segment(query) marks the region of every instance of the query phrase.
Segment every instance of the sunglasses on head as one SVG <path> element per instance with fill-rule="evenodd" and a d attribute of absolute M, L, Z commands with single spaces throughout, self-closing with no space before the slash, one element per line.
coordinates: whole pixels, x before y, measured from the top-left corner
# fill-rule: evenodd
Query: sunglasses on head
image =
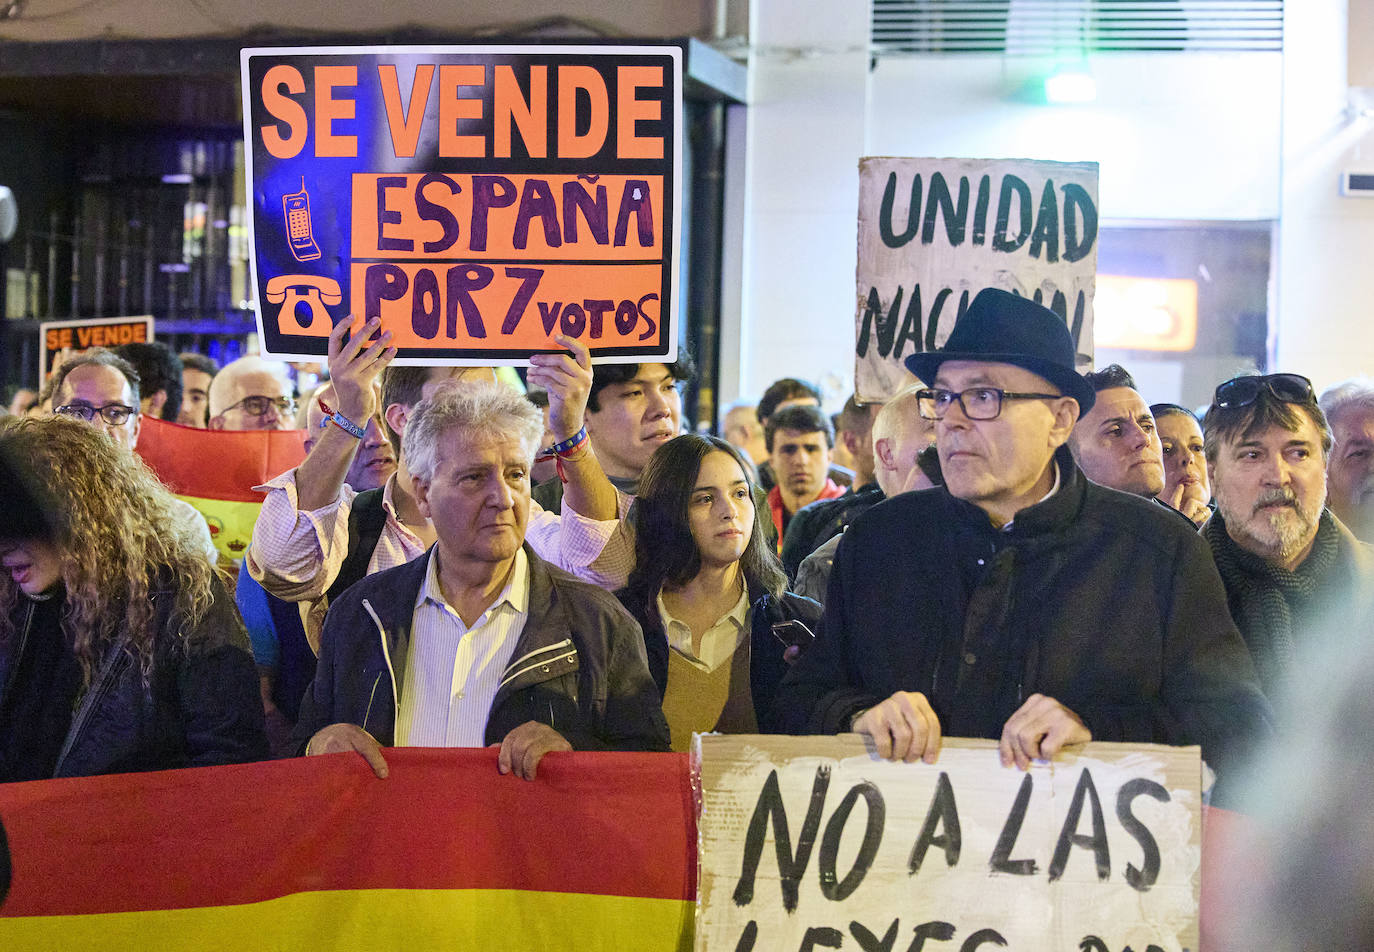
<path fill-rule="evenodd" d="M 1220 409 L 1233 409 L 1253 404 L 1263 390 L 1268 390 L 1271 395 L 1282 402 L 1293 403 L 1303 403 L 1316 400 L 1310 379 L 1302 375 L 1287 373 L 1264 375 L 1251 375 L 1236 377 L 1217 386 L 1214 396 L 1214 405 Z"/>

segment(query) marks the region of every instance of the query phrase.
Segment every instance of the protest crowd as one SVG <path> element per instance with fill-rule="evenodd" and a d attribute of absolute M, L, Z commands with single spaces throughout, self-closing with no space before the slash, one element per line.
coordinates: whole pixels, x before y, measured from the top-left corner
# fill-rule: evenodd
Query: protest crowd
<path fill-rule="evenodd" d="M 561 351 L 532 356 L 522 390 L 488 368 L 395 366 L 391 333 L 376 320 L 339 323 L 330 338 L 326 382 L 296 394 L 287 365 L 250 356 L 223 366 L 155 344 L 86 351 L 64 360 L 29 412 L 1 418 L 0 783 L 349 752 L 387 778 L 387 747 L 499 747 L 499 770 L 537 783 L 543 756 L 564 750 L 685 751 L 696 732 L 864 735 L 879 758 L 938 764 L 943 737 L 992 738 L 1005 769 L 1021 769 L 1088 740 L 1200 745 L 1219 805 L 1252 755 L 1283 728 L 1274 703 L 1306 673 L 1325 619 L 1364 618 L 1374 598 L 1373 381 L 1347 380 L 1318 396 L 1308 378 L 1288 371 L 1220 380 L 1205 412 L 1154 402 L 1118 364 L 1081 375 L 1064 320 L 1036 302 L 993 288 L 977 294 L 942 348 L 908 357 L 909 382 L 882 406 L 850 400 L 832 421 L 812 383 L 789 377 L 722 413 L 721 437 L 685 432 L 682 395 L 693 362 L 594 365 L 582 342 L 558 337 Z M 248 550 L 232 565 L 211 544 L 203 518 L 163 487 L 135 453 L 144 419 L 216 430 L 306 430 L 305 460 L 258 487 L 263 501 Z"/>

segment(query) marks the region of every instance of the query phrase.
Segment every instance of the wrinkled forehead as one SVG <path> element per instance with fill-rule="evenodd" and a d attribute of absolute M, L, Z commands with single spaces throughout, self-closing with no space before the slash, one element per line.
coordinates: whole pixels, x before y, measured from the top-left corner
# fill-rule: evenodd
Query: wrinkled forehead
<path fill-rule="evenodd" d="M 1341 442 L 1351 438 L 1374 439 L 1374 406 L 1350 405 L 1328 415 L 1328 422 L 1337 441 Z"/>
<path fill-rule="evenodd" d="M 972 387 L 985 386 L 1014 391 L 1057 392 L 1058 388 L 1036 373 L 1016 365 L 1001 362 L 953 360 L 942 362 L 931 386 L 941 389 L 960 390 Z"/>
<path fill-rule="evenodd" d="M 498 422 L 492 421 L 479 427 L 452 425 L 442 429 L 435 450 L 435 464 L 437 469 L 445 464 L 503 466 L 529 463 L 537 450 L 536 446 L 525 445 L 519 432 L 501 428 Z"/>
<path fill-rule="evenodd" d="M 1275 450 L 1296 443 L 1308 444 L 1319 454 L 1322 450 L 1321 432 L 1307 412 L 1297 407 L 1294 416 L 1298 427 L 1292 428 L 1275 423 L 1262 423 L 1252 418 L 1248 425 L 1237 429 L 1222 438 L 1223 445 L 1232 448 L 1244 446 L 1257 446 Z"/>
<path fill-rule="evenodd" d="M 290 386 L 286 381 L 271 372 L 258 370 L 253 370 L 236 374 L 231 380 L 231 389 L 232 399 L 228 402 L 231 405 L 251 396 L 265 396 L 271 398 L 290 397 Z"/>
<path fill-rule="evenodd" d="M 112 366 L 97 364 L 85 364 L 72 369 L 63 381 L 61 393 L 57 395 L 59 402 L 75 401 L 86 402 L 98 407 L 110 403 L 132 404 L 132 388 L 122 372 Z"/>
<path fill-rule="evenodd" d="M 1129 387 L 1109 387 L 1098 392 L 1093 407 L 1083 419 L 1092 423 L 1098 421 L 1121 418 L 1138 419 L 1151 416 L 1148 405 L 1137 391 Z"/>

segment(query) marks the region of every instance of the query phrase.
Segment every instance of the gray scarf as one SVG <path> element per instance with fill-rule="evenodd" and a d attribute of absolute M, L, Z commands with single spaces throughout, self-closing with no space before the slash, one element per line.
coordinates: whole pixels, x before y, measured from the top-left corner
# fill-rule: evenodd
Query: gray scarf
<path fill-rule="evenodd" d="M 1323 510 L 1313 547 L 1307 558 L 1293 572 L 1276 566 L 1243 549 L 1230 537 L 1220 511 L 1214 514 L 1202 531 L 1211 548 L 1228 596 L 1234 619 L 1250 650 L 1264 690 L 1270 696 L 1285 680 L 1295 661 L 1294 620 L 1306 621 L 1319 593 L 1328 585 L 1341 583 L 1331 575 L 1337 566 L 1340 553 L 1340 533 L 1329 511 Z"/>

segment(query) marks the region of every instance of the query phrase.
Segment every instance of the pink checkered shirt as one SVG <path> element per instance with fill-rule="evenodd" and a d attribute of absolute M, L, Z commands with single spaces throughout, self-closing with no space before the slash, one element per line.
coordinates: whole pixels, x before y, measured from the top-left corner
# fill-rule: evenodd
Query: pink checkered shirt
<path fill-rule="evenodd" d="M 294 469 L 254 489 L 267 492 L 246 558 L 250 574 L 268 592 L 284 600 L 305 604 L 302 613 L 307 638 L 317 652 L 327 603 L 325 594 L 337 577 L 347 554 L 349 516 L 356 493 L 345 484 L 334 503 L 312 511 L 299 510 Z M 580 516 L 564 501 L 561 515 L 545 511 L 537 502 L 531 501 L 526 540 L 538 556 L 584 580 L 613 591 L 625 585 L 634 560 L 634 536 L 623 521 L 633 497 L 617 491 L 620 519 L 600 521 Z M 394 475 L 382 490 L 386 521 L 367 567 L 368 574 L 401 565 L 423 554 L 425 544 L 398 520 L 393 502 Z"/>

